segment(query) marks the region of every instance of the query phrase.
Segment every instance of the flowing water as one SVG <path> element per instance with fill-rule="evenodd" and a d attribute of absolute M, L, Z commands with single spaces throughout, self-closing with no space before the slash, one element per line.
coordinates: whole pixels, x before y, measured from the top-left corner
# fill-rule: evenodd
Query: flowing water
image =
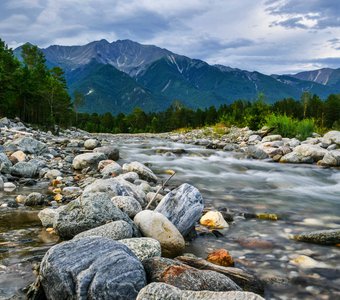
<path fill-rule="evenodd" d="M 221 230 L 222 236 L 217 237 L 211 234 L 201 235 L 188 244 L 186 250 L 204 258 L 213 249 L 226 248 L 236 260 L 236 267 L 244 267 L 270 282 L 265 295 L 267 299 L 340 299 L 340 247 L 323 246 L 293 241 L 289 236 L 298 232 L 325 229 L 340 228 L 340 171 L 335 169 L 323 169 L 316 166 L 279 164 L 270 162 L 244 159 L 237 153 L 209 150 L 197 146 L 178 144 L 169 141 L 150 138 L 133 138 L 127 139 L 122 137 L 114 139 L 121 152 L 121 163 L 135 160 L 147 164 L 164 180 L 169 176 L 163 172 L 169 168 L 177 172 L 169 184 L 173 186 L 186 182 L 196 186 L 201 192 L 205 200 L 206 206 L 216 209 L 228 209 L 236 215 L 229 229 Z M 25 208 L 7 209 L 0 212 L 0 297 L 5 299 L 15 294 L 20 297 L 18 290 L 34 279 L 31 269 L 32 263 L 39 261 L 47 249 L 57 242 L 56 238 L 46 233 L 40 225 L 36 211 Z M 242 218 L 243 212 L 252 213 L 270 212 L 279 215 L 279 221 Z M 291 262 L 298 255 L 307 255 L 314 259 L 312 267 L 304 268 Z M 172 156 L 157 154 L 159 148 L 181 148 L 186 150 L 185 154 Z M 14 195 L 2 195 L 2 197 L 14 197 Z"/>

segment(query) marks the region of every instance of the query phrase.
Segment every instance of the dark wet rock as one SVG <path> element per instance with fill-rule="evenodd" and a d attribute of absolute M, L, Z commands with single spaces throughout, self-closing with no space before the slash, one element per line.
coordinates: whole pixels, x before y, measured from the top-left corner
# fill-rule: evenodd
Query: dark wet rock
<path fill-rule="evenodd" d="M 36 192 L 32 192 L 34 193 L 30 193 L 26 198 L 24 204 L 26 206 L 34 206 L 43 205 L 45 202 L 45 198 L 43 194 Z"/>
<path fill-rule="evenodd" d="M 185 242 L 182 236 L 175 226 L 162 214 L 154 211 L 147 210 L 143 210 L 136 215 L 134 219 L 134 223 L 138 226 L 143 235 L 143 236 L 153 238 L 159 241 L 161 245 L 162 249 L 162 256 L 173 257 L 182 253 L 185 246 Z"/>
<path fill-rule="evenodd" d="M 26 153 L 39 155 L 43 153 L 48 151 L 47 145 L 31 137 L 23 137 L 7 143 L 5 143 L 5 147 L 7 147 L 11 149 L 13 148 L 17 150 L 20 150 Z"/>
<path fill-rule="evenodd" d="M 46 254 L 41 263 L 41 282 L 47 298 L 52 300 L 67 299 L 135 299 L 138 293 L 146 284 L 145 272 L 141 263 L 138 259 L 128 247 L 118 242 L 108 239 L 100 237 L 87 237 L 62 243 L 52 247 Z"/>
<path fill-rule="evenodd" d="M 200 300 L 262 300 L 265 299 L 256 294 L 250 292 L 234 291 L 224 292 L 202 291 L 194 291 L 182 290 L 169 284 L 156 282 L 152 282 L 141 290 L 137 296 L 137 300 L 193 300 L 191 299 Z"/>
<path fill-rule="evenodd" d="M 183 236 L 189 233 L 191 229 L 199 219 L 202 214 L 204 206 L 204 202 L 201 194 L 198 189 L 191 185 L 186 183 L 175 189 L 163 197 L 163 198 L 154 211 L 161 213 L 169 219 L 176 227 Z"/>
<path fill-rule="evenodd" d="M 0 175 L 0 191 L 3 191 L 4 189 L 4 182 L 2 177 Z"/>
<path fill-rule="evenodd" d="M 75 170 L 81 170 L 87 168 L 97 169 L 97 168 L 99 161 L 103 160 L 107 159 L 106 158 L 105 154 L 101 153 L 86 153 L 78 155 L 73 159 L 73 161 L 72 165 Z"/>
<path fill-rule="evenodd" d="M 133 238 L 123 239 L 119 241 L 124 244 L 142 261 L 148 258 L 155 257 L 160 257 L 161 255 L 161 246 L 159 242 L 155 239 L 142 237 L 143 238 Z"/>
<path fill-rule="evenodd" d="M 10 168 L 12 167 L 12 162 L 10 161 L 5 153 L 0 153 L 0 171 L 1 173 L 5 173 L 5 174 L 10 172 Z"/>
<path fill-rule="evenodd" d="M 323 230 L 310 232 L 306 232 L 296 235 L 293 236 L 294 239 L 298 241 L 308 242 L 313 243 L 325 245 L 331 245 L 340 244 L 340 229 L 332 229 L 328 230 Z"/>
<path fill-rule="evenodd" d="M 167 258 L 153 257 L 155 258 L 150 258 L 143 261 L 143 265 L 147 274 L 148 282 L 163 282 L 174 286 L 180 289 L 185 290 L 200 291 L 204 290 L 213 291 L 221 291 L 242 290 L 238 285 L 225 275 L 209 270 L 199 270 L 179 262 Z"/>
<path fill-rule="evenodd" d="M 38 173 L 38 168 L 37 164 L 30 162 L 26 162 L 22 161 L 24 162 L 19 162 L 12 167 L 11 166 L 10 172 L 12 175 L 20 177 L 30 178 L 35 177 Z"/>
<path fill-rule="evenodd" d="M 116 147 L 112 146 L 105 146 L 101 147 L 98 147 L 93 150 L 93 152 L 102 153 L 104 153 L 107 157 L 107 158 L 112 160 L 115 161 L 119 160 L 119 151 Z"/>
<path fill-rule="evenodd" d="M 142 164 L 136 161 L 135 161 L 128 164 L 124 164 L 123 167 L 123 171 L 126 172 L 136 172 L 139 176 L 142 179 L 153 182 L 157 182 L 157 177 L 149 168 Z"/>
<path fill-rule="evenodd" d="M 223 151 L 235 151 L 239 149 L 239 145 L 235 144 L 228 144 L 223 147 Z"/>
<path fill-rule="evenodd" d="M 138 213 L 143 210 L 142 209 L 141 204 L 134 198 L 130 196 L 117 196 L 112 198 L 112 202 L 120 209 L 124 212 L 131 218 L 132 218 Z"/>
<path fill-rule="evenodd" d="M 77 234 L 104 224 L 110 221 L 124 220 L 129 223 L 133 223 L 125 213 L 124 213 L 112 203 L 111 199 L 107 193 L 89 193 L 91 194 L 86 194 L 64 206 L 59 212 L 54 223 L 54 227 L 62 238 L 71 238 Z"/>
<path fill-rule="evenodd" d="M 125 221 L 121 220 L 117 221 L 114 221 L 86 231 L 84 231 L 78 234 L 74 237 L 74 239 L 86 237 L 91 236 L 99 236 L 112 239 L 115 240 L 127 239 L 132 237 L 133 235 L 133 230 L 130 224 Z"/>
<path fill-rule="evenodd" d="M 169 153 L 178 154 L 178 155 L 187 153 L 188 152 L 184 149 L 182 148 L 157 148 L 156 151 L 157 154 L 162 154 Z"/>

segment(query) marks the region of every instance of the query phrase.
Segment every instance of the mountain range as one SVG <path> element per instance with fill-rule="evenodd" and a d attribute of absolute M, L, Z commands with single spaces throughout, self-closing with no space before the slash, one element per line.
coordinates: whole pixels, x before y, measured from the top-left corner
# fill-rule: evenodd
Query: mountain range
<path fill-rule="evenodd" d="M 299 99 L 302 93 L 306 91 L 324 98 L 333 93 L 340 93 L 340 69 L 332 69 L 328 68 L 295 74 L 277 75 L 267 75 L 257 72 L 251 72 L 220 65 L 210 65 L 204 61 L 187 57 L 153 45 L 143 45 L 130 40 L 120 40 L 110 43 L 104 39 L 81 46 L 63 46 L 55 45 L 42 49 L 49 67 L 58 66 L 64 70 L 70 94 L 77 90 L 85 95 L 85 103 L 80 111 L 101 113 L 110 112 L 114 114 L 131 112 L 135 107 L 139 107 L 146 111 L 153 111 L 164 110 L 175 100 L 179 100 L 189 108 L 205 108 L 212 105 L 217 106 L 230 103 L 238 99 L 253 101 L 260 93 L 264 93 L 269 103 L 289 97 Z M 20 59 L 21 47 L 14 50 L 14 54 Z"/>

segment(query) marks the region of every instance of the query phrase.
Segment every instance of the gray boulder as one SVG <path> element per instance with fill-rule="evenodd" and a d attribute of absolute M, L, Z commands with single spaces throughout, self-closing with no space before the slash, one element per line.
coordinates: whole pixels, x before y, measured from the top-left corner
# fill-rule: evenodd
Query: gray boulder
<path fill-rule="evenodd" d="M 11 166 L 10 172 L 12 175 L 20 177 L 31 178 L 35 177 L 38 173 L 38 165 L 31 162 L 26 162 L 22 161 L 24 162 L 20 162 L 16 163 L 12 168 Z"/>
<path fill-rule="evenodd" d="M 56 245 L 49 249 L 42 260 L 40 269 L 41 277 L 41 283 L 47 298 L 51 300 L 70 299 L 135 299 L 138 293 L 146 284 L 146 279 L 145 272 L 141 263 L 129 248 L 122 244 L 107 238 L 97 237 L 87 237 L 85 238 L 73 240 Z"/>
<path fill-rule="evenodd" d="M 102 153 L 104 153 L 107 157 L 107 158 L 115 161 L 119 160 L 119 150 L 113 146 L 105 146 L 101 147 L 98 147 L 93 150 L 93 152 Z"/>
<path fill-rule="evenodd" d="M 340 150 L 332 150 L 325 154 L 325 155 L 322 160 L 318 161 L 318 164 L 326 166 L 340 166 Z"/>
<path fill-rule="evenodd" d="M 11 166 L 12 168 L 12 164 L 11 162 L 5 153 L 0 153 L 0 172 L 3 173 L 9 173 L 10 171 Z"/>
<path fill-rule="evenodd" d="M 105 154 L 101 153 L 86 153 L 78 155 L 73 159 L 73 161 L 72 165 L 75 170 L 81 170 L 88 167 L 95 169 L 97 169 L 98 164 L 101 160 L 105 160 L 106 158 Z"/>
<path fill-rule="evenodd" d="M 115 221 L 80 233 L 75 236 L 74 239 L 81 238 L 89 236 L 99 236 L 112 239 L 115 240 L 128 239 L 132 237 L 133 235 L 133 230 L 130 224 L 125 221 L 121 220 L 117 221 Z"/>
<path fill-rule="evenodd" d="M 330 131 L 323 136 L 323 140 L 327 143 L 331 144 L 335 144 L 340 145 L 340 131 Z"/>
<path fill-rule="evenodd" d="M 324 230 L 309 232 L 305 232 L 294 236 L 293 238 L 298 241 L 308 242 L 317 244 L 328 245 L 333 245 L 340 244 L 340 229 L 331 229 L 329 230 Z"/>
<path fill-rule="evenodd" d="M 229 277 L 214 271 L 197 269 L 176 261 L 167 258 L 157 257 L 153 257 L 143 261 L 143 265 L 148 277 L 149 281 L 154 282 L 163 282 L 174 286 L 180 289 L 185 290 L 200 291 L 204 290 L 211 291 L 241 291 L 242 289 L 233 281 Z"/>
<path fill-rule="evenodd" d="M 47 227 L 52 227 L 59 212 L 62 208 L 63 207 L 60 207 L 56 209 L 50 208 L 46 208 L 42 210 L 38 213 L 38 216 L 42 224 L 42 226 Z"/>
<path fill-rule="evenodd" d="M 5 147 L 12 149 L 20 150 L 26 153 L 39 155 L 48 151 L 48 148 L 46 144 L 39 141 L 31 137 L 23 137 L 7 143 L 5 143 Z"/>
<path fill-rule="evenodd" d="M 264 159 L 268 158 L 268 154 L 262 149 L 256 146 L 248 146 L 245 151 L 247 156 L 247 157 L 257 159 Z"/>
<path fill-rule="evenodd" d="M 151 238 L 130 238 L 126 239 L 123 239 L 119 241 L 124 244 L 142 261 L 148 258 L 155 257 L 160 257 L 161 255 L 161 246 L 159 242 L 155 239 Z"/>
<path fill-rule="evenodd" d="M 62 238 L 71 238 L 79 233 L 99 226 L 111 221 L 123 220 L 131 224 L 132 223 L 128 216 L 113 204 L 108 194 L 104 193 L 89 193 L 91 194 L 86 194 L 79 198 L 70 202 L 61 209 L 55 220 L 54 227 Z"/>
<path fill-rule="evenodd" d="M 136 172 L 139 176 L 142 179 L 153 182 L 157 182 L 157 177 L 149 168 L 142 164 L 136 161 L 135 161 L 128 164 L 124 164 L 123 167 L 123 171 L 126 172 Z"/>
<path fill-rule="evenodd" d="M 187 235 L 191 229 L 199 219 L 202 214 L 204 206 L 204 202 L 202 196 L 197 188 L 184 182 L 184 184 L 165 195 L 156 208 L 155 211 L 160 213 L 167 217 L 176 227 L 183 236 Z"/>
<path fill-rule="evenodd" d="M 112 198 L 112 202 L 120 209 L 124 212 L 131 218 L 132 218 L 138 213 L 141 211 L 142 211 L 142 207 L 140 203 L 134 198 L 130 196 L 116 196 Z"/>
<path fill-rule="evenodd" d="M 194 291 L 182 290 L 169 284 L 157 282 L 152 282 L 141 290 L 137 296 L 137 300 L 189 300 L 193 299 L 198 300 L 258 300 L 265 300 L 260 296 L 252 292 L 234 291 L 223 292 L 201 291 Z"/>
<path fill-rule="evenodd" d="M 24 204 L 26 206 L 32 206 L 43 205 L 45 201 L 45 197 L 41 193 L 35 192 L 31 193 L 26 197 Z"/>
<path fill-rule="evenodd" d="M 117 176 L 122 173 L 122 168 L 118 163 L 114 162 L 111 163 L 107 165 L 100 171 L 103 176 Z"/>

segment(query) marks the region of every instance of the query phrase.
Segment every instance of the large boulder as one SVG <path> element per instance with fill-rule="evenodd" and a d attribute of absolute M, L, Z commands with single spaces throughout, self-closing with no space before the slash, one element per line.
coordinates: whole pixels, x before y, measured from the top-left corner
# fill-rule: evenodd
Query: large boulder
<path fill-rule="evenodd" d="M 331 131 L 327 133 L 323 136 L 323 139 L 326 143 L 331 144 L 335 144 L 340 145 L 340 131 Z"/>
<path fill-rule="evenodd" d="M 303 157 L 307 157 L 311 158 L 314 162 L 317 162 L 319 160 L 321 160 L 328 151 L 325 149 L 317 145 L 307 144 L 303 144 L 294 148 L 293 152 L 297 154 L 298 156 Z"/>
<path fill-rule="evenodd" d="M 11 167 L 10 172 L 12 175 L 20 177 L 31 178 L 35 177 L 38 173 L 38 167 L 36 163 L 22 161 L 15 164 L 15 165 Z"/>
<path fill-rule="evenodd" d="M 42 260 L 40 269 L 41 279 L 41 283 L 47 298 L 51 300 L 68 299 L 135 299 L 138 293 L 146 284 L 146 279 L 145 272 L 141 263 L 138 259 L 128 247 L 120 243 L 107 238 L 97 237 L 87 237 L 85 238 L 73 240 L 56 245 L 49 249 Z"/>
<path fill-rule="evenodd" d="M 26 153 L 39 155 L 48 151 L 48 148 L 46 144 L 39 141 L 31 137 L 24 137 L 16 139 L 16 140 L 5 143 L 5 148 L 20 150 Z"/>
<path fill-rule="evenodd" d="M 12 162 L 10 161 L 5 153 L 0 153 L 0 172 L 3 173 L 9 173 L 10 171 L 11 166 L 12 168 Z"/>
<path fill-rule="evenodd" d="M 215 271 L 207 270 L 200 270 L 189 266 L 180 262 L 165 258 L 159 257 L 153 257 L 143 261 L 143 265 L 148 277 L 149 281 L 154 282 L 163 282 L 174 286 L 180 289 L 185 290 L 199 291 L 203 290 L 214 291 L 238 291 L 242 290 L 237 284 L 228 277 Z"/>
<path fill-rule="evenodd" d="M 81 238 L 89 236 L 99 236 L 109 238 L 115 240 L 127 239 L 132 237 L 133 235 L 133 230 L 131 225 L 125 221 L 121 220 L 117 221 L 116 221 L 108 223 L 80 233 L 75 236 L 74 239 Z"/>
<path fill-rule="evenodd" d="M 148 258 L 155 257 L 160 257 L 161 255 L 161 246 L 159 242 L 155 239 L 142 237 L 143 238 L 133 238 L 123 239 L 119 241 L 124 244 L 142 261 Z"/>
<path fill-rule="evenodd" d="M 340 229 L 330 229 L 328 230 L 322 230 L 310 232 L 304 232 L 293 236 L 294 239 L 298 241 L 308 242 L 317 244 L 328 245 L 333 245 L 340 244 Z"/>
<path fill-rule="evenodd" d="M 92 150 L 97 147 L 100 146 L 100 142 L 96 139 L 87 139 L 84 143 L 84 145 L 85 149 L 90 150 Z"/>
<path fill-rule="evenodd" d="M 75 170 L 81 170 L 88 167 L 95 169 L 97 169 L 98 164 L 101 160 L 105 160 L 106 158 L 105 154 L 101 153 L 86 153 L 78 155 L 73 159 L 73 161 L 72 165 Z"/>
<path fill-rule="evenodd" d="M 126 172 L 136 172 L 139 176 L 142 179 L 153 182 L 157 182 L 157 176 L 147 167 L 139 162 L 135 161 L 128 164 L 127 163 L 123 165 L 123 171 Z"/>
<path fill-rule="evenodd" d="M 138 295 L 136 299 L 139 300 L 161 300 L 159 299 L 168 300 L 189 300 L 193 299 L 198 300 L 259 300 L 265 300 L 260 296 L 252 292 L 234 291 L 223 292 L 203 291 L 196 291 L 182 290 L 169 284 L 157 282 L 152 282 L 141 290 Z"/>
<path fill-rule="evenodd" d="M 162 255 L 165 256 L 172 257 L 178 255 L 183 251 L 185 246 L 185 242 L 182 236 L 175 226 L 162 214 L 160 213 L 148 210 L 144 210 L 135 215 L 134 221 L 137 226 L 140 230 L 143 236 L 153 238 L 159 241 L 161 245 L 162 251 Z"/>
<path fill-rule="evenodd" d="M 119 150 L 113 146 L 105 146 L 101 147 L 98 147 L 93 150 L 93 152 L 102 153 L 104 153 L 106 155 L 108 159 L 115 161 L 119 160 Z"/>
<path fill-rule="evenodd" d="M 56 217 L 53 228 L 57 229 L 60 236 L 64 238 L 71 238 L 79 233 L 99 226 L 111 221 L 123 220 L 131 224 L 132 223 L 129 217 L 113 204 L 109 195 L 105 193 L 89 193 L 91 194 L 86 194 L 77 199 L 70 202 L 61 209 Z"/>
<path fill-rule="evenodd" d="M 160 213 L 167 217 L 176 227 L 183 236 L 187 235 L 195 224 L 198 221 L 202 214 L 204 206 L 204 202 L 201 194 L 198 189 L 191 185 L 184 183 L 179 187 L 175 189 L 169 193 L 165 196 L 163 198 L 156 208 L 155 211 Z"/>
<path fill-rule="evenodd" d="M 340 166 L 340 150 L 332 150 L 325 154 L 325 155 L 322 160 L 318 161 L 319 166 L 320 165 L 333 167 L 331 166 Z"/>

